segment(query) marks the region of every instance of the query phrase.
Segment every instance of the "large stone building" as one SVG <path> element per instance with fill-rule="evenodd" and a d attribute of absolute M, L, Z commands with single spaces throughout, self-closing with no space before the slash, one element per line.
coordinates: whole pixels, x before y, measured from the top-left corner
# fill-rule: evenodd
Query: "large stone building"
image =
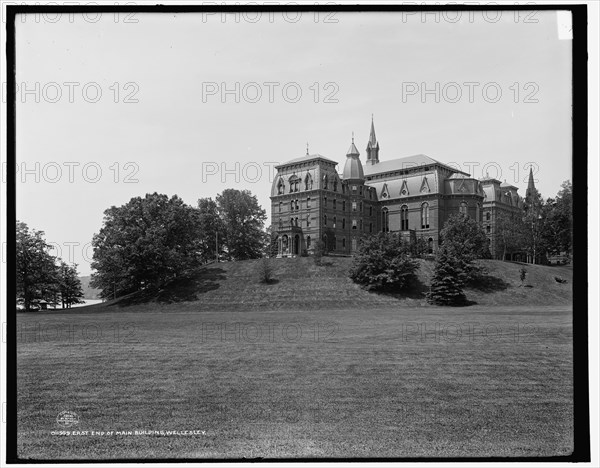
<path fill-rule="evenodd" d="M 489 178 L 478 180 L 465 173 L 422 154 L 397 159 L 379 161 L 379 148 L 373 121 L 366 150 L 366 159 L 364 167 L 353 139 L 347 153 L 342 174 L 336 170 L 337 162 L 318 154 L 309 154 L 289 161 L 276 167 L 277 171 L 271 190 L 271 219 L 279 256 L 293 256 L 311 253 L 318 239 L 322 239 L 329 252 L 342 255 L 351 255 L 357 248 L 359 238 L 366 234 L 381 232 L 397 232 L 410 239 L 422 238 L 431 254 L 439 247 L 439 234 L 449 216 L 462 211 L 482 223 L 487 233 L 492 253 L 497 258 L 495 228 L 498 217 L 505 213 L 513 214 L 522 209 L 522 200 L 514 186 Z"/>

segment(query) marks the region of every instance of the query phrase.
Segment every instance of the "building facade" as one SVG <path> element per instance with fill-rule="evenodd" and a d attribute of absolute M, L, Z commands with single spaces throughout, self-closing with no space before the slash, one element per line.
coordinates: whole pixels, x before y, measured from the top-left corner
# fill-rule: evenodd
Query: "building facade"
<path fill-rule="evenodd" d="M 379 155 L 380 148 L 372 120 L 364 167 L 353 139 L 347 153 L 342 174 L 337 171 L 337 162 L 318 154 L 307 154 L 303 157 L 291 160 L 276 167 L 277 172 L 271 188 L 271 211 L 272 229 L 277 247 L 277 255 L 282 257 L 312 254 L 317 240 L 322 240 L 328 252 L 341 255 L 350 255 L 357 251 L 360 236 L 381 232 L 397 232 L 408 239 L 423 239 L 430 254 L 438 250 L 440 239 L 439 234 L 449 216 L 462 211 L 483 224 L 493 253 L 495 241 L 494 231 L 496 220 L 505 212 L 513 213 L 522 207 L 522 201 L 517 193 L 517 188 L 489 178 L 478 180 L 463 172 L 422 154 L 380 162 Z"/>

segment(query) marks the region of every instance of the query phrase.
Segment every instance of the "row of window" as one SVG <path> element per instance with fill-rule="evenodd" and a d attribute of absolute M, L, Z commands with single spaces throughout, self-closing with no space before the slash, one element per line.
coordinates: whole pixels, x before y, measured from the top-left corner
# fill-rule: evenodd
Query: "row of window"
<path fill-rule="evenodd" d="M 299 191 L 301 184 L 301 179 L 297 176 L 292 176 L 289 180 L 289 189 L 288 193 L 294 193 Z M 313 183 L 311 174 L 307 174 L 304 180 L 304 191 L 313 190 Z M 280 177 L 277 187 L 279 196 L 285 194 L 286 185 L 283 179 Z M 363 185 L 352 185 L 351 190 L 353 194 L 359 193 L 361 197 L 363 194 Z M 329 177 L 326 173 L 323 177 L 323 182 L 322 187 L 324 190 L 328 190 L 330 185 L 329 182 Z M 334 192 L 338 192 L 338 179 L 334 178 L 333 182 L 331 183 L 331 187 Z M 370 200 L 373 198 L 373 189 L 365 188 L 369 195 Z M 342 193 L 345 193 L 345 185 L 342 183 Z"/>
<path fill-rule="evenodd" d="M 363 230 L 363 220 L 352 219 L 352 230 Z M 290 218 L 289 223 L 290 227 L 301 227 L 301 222 L 298 217 Z M 308 229 L 311 225 L 311 221 L 310 216 L 307 216 L 305 220 L 306 226 Z M 323 220 L 323 224 L 326 228 L 328 225 L 328 219 L 327 215 L 324 215 Z M 346 219 L 342 217 L 342 223 L 341 228 L 346 230 Z M 332 226 L 335 229 L 337 226 L 337 217 L 333 217 L 333 221 Z M 282 229 L 283 227 L 283 219 L 279 218 L 279 228 Z M 372 233 L 373 231 L 373 223 L 369 223 L 369 232 Z"/>
<path fill-rule="evenodd" d="M 363 212 L 363 202 L 352 202 L 351 209 L 354 212 Z M 290 210 L 292 211 L 300 209 L 299 199 L 295 200 L 290 200 Z M 307 196 L 306 203 L 306 208 L 311 208 L 311 198 Z M 337 210 L 337 200 L 333 198 L 332 203 L 333 210 Z M 324 208 L 326 209 L 328 206 L 328 202 L 327 197 L 324 197 Z M 342 211 L 346 211 L 346 202 L 342 200 Z M 373 216 L 373 207 L 369 205 L 369 216 Z M 279 213 L 282 213 L 283 202 L 279 202 Z"/>

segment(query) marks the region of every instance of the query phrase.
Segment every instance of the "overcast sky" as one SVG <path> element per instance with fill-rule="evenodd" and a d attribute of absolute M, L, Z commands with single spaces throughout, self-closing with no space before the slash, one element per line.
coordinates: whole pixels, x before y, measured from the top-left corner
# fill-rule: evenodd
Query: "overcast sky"
<path fill-rule="evenodd" d="M 75 243 L 74 258 L 82 275 L 91 273 L 82 248 L 101 229 L 104 209 L 152 192 L 177 194 L 190 204 L 231 187 L 251 190 L 270 216 L 270 189 L 274 165 L 305 154 L 308 141 L 310 153 L 319 153 L 340 163 L 341 172 L 353 131 L 363 162 L 372 113 L 380 146 L 380 161 L 422 153 L 479 177 L 489 175 L 516 185 L 524 195 L 529 165 L 534 162 L 538 188 L 544 197 L 555 196 L 563 181 L 571 178 L 571 41 L 559 32 L 556 12 L 503 12 L 450 12 L 440 17 L 389 13 L 288 14 L 236 15 L 167 14 L 103 15 L 26 16 L 17 20 L 17 165 L 31 172 L 17 174 L 17 218 L 44 232 L 48 241 L 61 245 L 62 257 L 69 261 L 68 243 Z"/>

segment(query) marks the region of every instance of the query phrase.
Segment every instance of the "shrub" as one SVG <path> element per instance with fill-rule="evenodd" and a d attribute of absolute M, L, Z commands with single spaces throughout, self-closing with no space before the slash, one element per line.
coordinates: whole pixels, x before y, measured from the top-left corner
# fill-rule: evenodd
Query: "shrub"
<path fill-rule="evenodd" d="M 262 257 L 258 262 L 257 267 L 257 275 L 261 283 L 267 284 L 273 281 L 274 269 L 270 258 Z"/>
<path fill-rule="evenodd" d="M 416 279 L 416 273 L 420 264 L 410 256 L 408 245 L 403 244 L 398 235 L 386 233 L 380 233 L 373 236 L 363 238 L 354 257 L 349 276 L 353 281 L 364 286 L 367 290 L 382 291 L 396 291 L 408 288 Z"/>
<path fill-rule="evenodd" d="M 326 248 L 325 244 L 322 240 L 318 240 L 315 244 L 313 257 L 315 265 L 320 266 L 321 264 L 322 257 L 325 253 L 326 252 Z"/>
<path fill-rule="evenodd" d="M 527 274 L 527 270 L 523 267 L 519 270 L 520 276 L 521 285 L 523 285 L 524 282 L 526 278 Z"/>

